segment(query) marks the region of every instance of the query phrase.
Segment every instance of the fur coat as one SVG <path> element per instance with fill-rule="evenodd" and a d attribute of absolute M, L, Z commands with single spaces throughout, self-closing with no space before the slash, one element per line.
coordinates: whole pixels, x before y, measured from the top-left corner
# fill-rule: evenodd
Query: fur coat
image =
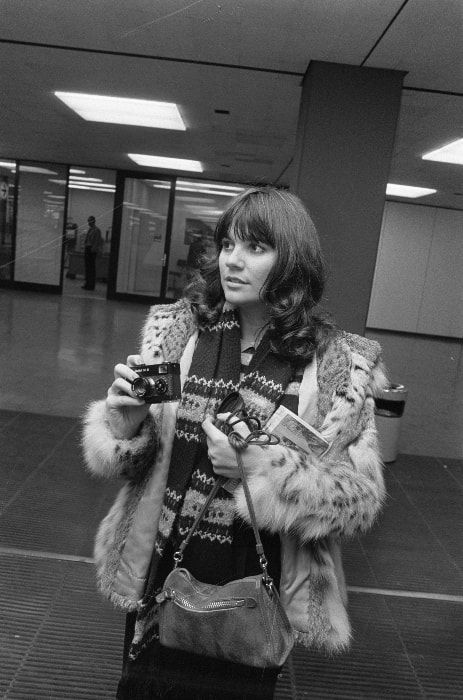
<path fill-rule="evenodd" d="M 384 486 L 374 419 L 374 394 L 386 384 L 378 343 L 340 331 L 316 355 L 305 371 L 299 393 L 299 414 L 318 429 L 332 446 L 323 457 L 299 453 L 281 446 L 271 464 L 264 463 L 248 479 L 259 527 L 280 534 L 282 555 L 281 599 L 294 630 L 296 641 L 333 652 L 347 647 L 350 637 L 350 626 L 346 609 L 347 598 L 340 551 L 340 539 L 366 530 L 373 524 L 384 498 Z M 113 506 L 99 527 L 95 544 L 95 558 L 99 588 L 118 608 L 136 610 L 142 598 L 165 489 L 175 428 L 177 403 L 154 404 L 136 437 L 128 440 L 114 438 L 107 423 L 104 399 L 90 404 L 84 417 L 82 442 L 85 464 L 94 475 L 121 478 L 124 482 Z M 182 384 L 188 373 L 197 334 L 197 325 L 187 301 L 181 300 L 173 304 L 152 307 L 144 324 L 140 351 L 146 364 L 163 361 L 180 361 Z M 249 521 L 243 489 L 239 486 L 234 493 L 236 514 Z"/>

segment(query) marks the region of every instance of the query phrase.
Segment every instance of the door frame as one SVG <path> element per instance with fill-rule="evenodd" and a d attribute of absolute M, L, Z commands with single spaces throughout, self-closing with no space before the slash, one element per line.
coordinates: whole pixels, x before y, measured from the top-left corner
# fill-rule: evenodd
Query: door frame
<path fill-rule="evenodd" d="M 167 175 L 150 171 L 140 171 L 118 170 L 116 174 L 116 188 L 114 202 L 111 242 L 107 286 L 107 299 L 151 304 L 170 300 L 166 295 L 173 216 L 175 201 L 175 195 L 177 176 Z M 160 292 L 160 296 L 123 293 L 116 291 L 119 254 L 120 248 L 125 179 L 135 179 L 162 180 L 170 183 L 170 187 L 163 258 Z"/>

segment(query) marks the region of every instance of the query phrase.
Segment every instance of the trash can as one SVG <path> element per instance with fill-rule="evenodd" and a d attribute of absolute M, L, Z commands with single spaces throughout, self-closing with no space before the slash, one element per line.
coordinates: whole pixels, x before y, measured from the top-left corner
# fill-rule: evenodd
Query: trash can
<path fill-rule="evenodd" d="M 408 393 L 408 390 L 401 384 L 395 384 L 391 383 L 386 389 L 381 390 L 375 400 L 375 418 L 382 458 L 385 463 L 395 461 L 397 457 L 398 445 L 403 414 Z"/>

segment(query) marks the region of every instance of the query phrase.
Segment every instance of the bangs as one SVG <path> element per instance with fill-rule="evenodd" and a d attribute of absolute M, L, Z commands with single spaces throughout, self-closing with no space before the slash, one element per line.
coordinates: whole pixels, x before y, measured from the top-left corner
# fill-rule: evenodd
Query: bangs
<path fill-rule="evenodd" d="M 217 224 L 215 240 L 217 245 L 220 246 L 223 239 L 233 233 L 236 238 L 242 241 L 250 241 L 256 243 L 264 243 L 275 248 L 275 238 L 271 226 L 263 217 L 252 197 L 248 197 L 247 199 L 235 202 L 222 216 Z"/>

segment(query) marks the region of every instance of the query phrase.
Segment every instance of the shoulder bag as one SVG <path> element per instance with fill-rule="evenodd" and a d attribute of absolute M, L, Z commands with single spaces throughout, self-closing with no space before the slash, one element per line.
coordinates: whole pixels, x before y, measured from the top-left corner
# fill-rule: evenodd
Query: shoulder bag
<path fill-rule="evenodd" d="M 226 479 L 219 477 L 184 541 L 174 555 L 174 568 L 166 578 L 162 591 L 155 597 L 159 607 L 159 628 L 160 642 L 163 646 L 205 656 L 261 668 L 282 666 L 291 652 L 294 642 L 293 631 L 279 599 L 278 591 L 267 571 L 267 562 L 261 541 L 240 452 L 250 444 L 276 444 L 279 439 L 261 430 L 257 420 L 247 416 L 243 402 L 238 392 L 233 392 L 220 405 L 218 413 L 231 413 L 225 424 L 220 424 L 237 453 L 237 460 L 244 489 L 256 543 L 256 548 L 262 572 L 257 575 L 235 580 L 221 586 L 205 584 L 195 579 L 187 569 L 180 567 L 184 550 L 211 502 Z M 232 429 L 238 421 L 246 421 L 252 432 L 245 439 Z"/>

